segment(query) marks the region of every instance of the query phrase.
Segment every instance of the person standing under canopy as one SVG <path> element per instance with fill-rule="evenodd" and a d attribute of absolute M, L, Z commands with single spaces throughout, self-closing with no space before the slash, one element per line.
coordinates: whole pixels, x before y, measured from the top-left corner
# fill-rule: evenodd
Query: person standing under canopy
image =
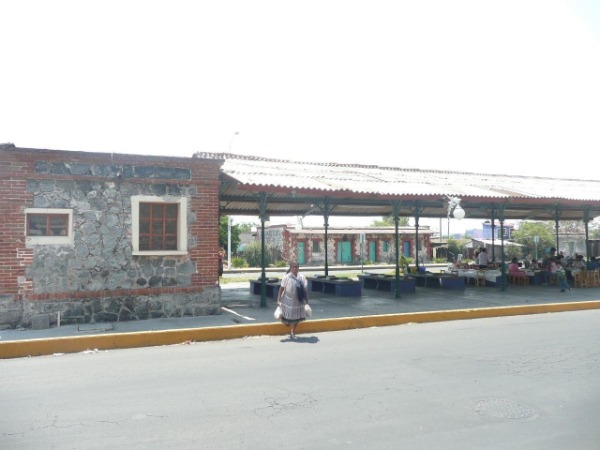
<path fill-rule="evenodd" d="M 290 334 L 291 339 L 295 339 L 295 332 L 298 324 L 306 319 L 306 313 L 304 305 L 309 303 L 306 276 L 299 274 L 299 264 L 295 261 L 290 263 L 290 266 L 286 274 L 282 279 L 277 302 L 282 311 L 281 320 L 285 325 L 291 327 Z"/>

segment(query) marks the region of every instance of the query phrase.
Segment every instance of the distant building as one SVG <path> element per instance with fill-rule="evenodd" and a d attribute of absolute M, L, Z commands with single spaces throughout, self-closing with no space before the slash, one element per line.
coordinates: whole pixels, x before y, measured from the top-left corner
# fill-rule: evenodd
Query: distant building
<path fill-rule="evenodd" d="M 328 264 L 359 264 L 366 261 L 377 263 L 393 263 L 395 259 L 395 227 L 328 227 Z M 320 227 L 314 228 L 303 228 L 290 225 L 274 225 L 265 228 L 265 242 L 278 252 L 285 261 L 297 260 L 300 265 L 323 265 L 325 261 L 325 229 Z M 401 254 L 405 256 L 414 258 L 416 254 L 416 233 L 414 227 L 400 227 L 398 235 Z M 418 231 L 419 247 L 419 257 L 427 259 L 431 256 L 431 236 L 434 232 L 427 226 L 421 226 Z M 261 239 L 259 227 L 255 239 Z"/>
<path fill-rule="evenodd" d="M 502 239 L 502 230 L 504 233 L 504 240 L 512 239 L 514 229 L 514 225 L 510 223 L 504 223 L 501 228 L 500 222 L 496 221 L 493 228 L 491 221 L 484 221 L 482 227 L 482 239 L 495 239 L 499 240 Z"/>
<path fill-rule="evenodd" d="M 492 222 L 488 220 L 482 223 L 482 229 L 475 229 L 467 230 L 465 234 L 470 237 L 474 239 L 492 239 L 492 235 L 496 239 L 500 240 L 502 230 L 499 221 L 496 221 L 492 231 Z M 505 222 L 503 226 L 504 234 L 504 240 L 511 239 L 515 228 L 514 224 Z"/>

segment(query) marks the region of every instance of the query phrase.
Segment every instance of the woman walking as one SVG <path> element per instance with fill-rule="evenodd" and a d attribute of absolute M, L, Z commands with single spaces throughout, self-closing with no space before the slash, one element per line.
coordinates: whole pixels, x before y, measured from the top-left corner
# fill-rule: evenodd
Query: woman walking
<path fill-rule="evenodd" d="M 306 319 L 306 314 L 304 304 L 308 304 L 307 280 L 303 275 L 299 274 L 299 266 L 297 262 L 291 262 L 288 271 L 282 280 L 278 296 L 278 304 L 282 310 L 281 321 L 287 326 L 291 327 L 290 336 L 294 340 L 295 334 L 297 324 Z"/>

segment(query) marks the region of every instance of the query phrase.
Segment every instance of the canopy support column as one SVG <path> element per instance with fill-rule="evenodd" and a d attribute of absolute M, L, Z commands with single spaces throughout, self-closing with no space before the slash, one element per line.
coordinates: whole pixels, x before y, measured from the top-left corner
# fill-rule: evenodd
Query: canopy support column
<path fill-rule="evenodd" d="M 265 252 L 265 221 L 267 220 L 266 207 L 267 209 L 266 192 L 260 192 L 259 197 L 260 216 L 261 226 L 261 294 L 260 307 L 267 307 L 266 289 L 266 285 Z"/>
<path fill-rule="evenodd" d="M 496 218 L 495 213 L 496 212 L 495 208 L 492 208 L 491 213 L 491 225 L 492 253 L 492 257 L 491 261 L 496 262 L 495 253 L 495 222 Z"/>
<path fill-rule="evenodd" d="M 584 215 L 583 219 L 585 230 L 585 242 L 586 260 L 589 264 L 590 259 L 589 250 L 589 223 L 592 219 L 590 216 L 590 207 L 584 207 Z"/>
<path fill-rule="evenodd" d="M 323 207 L 324 229 L 324 243 L 325 263 L 324 270 L 325 276 L 328 276 L 328 228 L 329 224 L 330 206 L 330 202 L 329 198 L 325 198 Z"/>
<path fill-rule="evenodd" d="M 418 203 L 417 202 L 415 209 L 415 262 L 417 274 L 419 271 L 419 232 L 418 234 L 419 226 L 419 216 L 420 212 L 418 207 Z"/>
<path fill-rule="evenodd" d="M 508 285 L 507 281 L 506 266 L 505 262 L 504 241 L 504 212 L 505 206 L 501 206 L 499 209 L 499 216 L 501 235 L 501 281 L 502 279 L 501 286 L 501 290 L 504 291 L 506 290 Z"/>
<path fill-rule="evenodd" d="M 556 244 L 557 256 L 560 252 L 559 241 L 559 230 L 560 224 L 559 226 L 560 212 L 558 205 L 557 204 L 555 211 L 555 228 Z"/>
<path fill-rule="evenodd" d="M 395 292 L 394 294 L 396 299 L 401 298 L 400 291 L 400 274 L 399 265 L 400 257 L 399 234 L 399 221 L 400 201 L 393 201 L 393 218 L 395 226 L 395 284 Z"/>

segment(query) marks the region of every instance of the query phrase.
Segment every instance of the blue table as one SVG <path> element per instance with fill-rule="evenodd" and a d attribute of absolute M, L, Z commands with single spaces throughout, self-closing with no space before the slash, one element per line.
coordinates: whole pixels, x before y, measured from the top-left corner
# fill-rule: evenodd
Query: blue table
<path fill-rule="evenodd" d="M 373 289 L 383 291 L 395 292 L 396 286 L 396 280 L 395 276 L 385 275 L 372 275 L 368 274 L 364 275 L 361 274 L 357 276 L 361 282 L 362 289 Z M 415 278 L 409 277 L 399 277 L 399 291 L 402 293 L 416 293 L 416 283 Z"/>
<path fill-rule="evenodd" d="M 410 276 L 415 277 L 417 286 L 453 290 L 464 290 L 466 286 L 465 279 L 466 278 L 457 276 L 441 274 L 414 274 Z"/>
<path fill-rule="evenodd" d="M 543 272 L 539 271 L 535 271 L 533 275 L 532 276 L 528 276 L 529 278 L 529 284 L 533 284 L 535 285 L 542 284 L 546 281 L 544 281 L 544 276 Z"/>
<path fill-rule="evenodd" d="M 266 286 L 266 296 L 272 298 L 273 300 L 277 300 L 279 290 L 280 286 L 280 281 L 267 281 Z M 262 291 L 262 280 L 250 280 L 250 293 L 256 295 L 261 295 Z"/>
<path fill-rule="evenodd" d="M 361 282 L 359 281 L 343 279 L 334 279 L 322 277 L 308 277 L 308 288 L 309 292 L 319 292 L 344 297 L 361 297 Z"/>

